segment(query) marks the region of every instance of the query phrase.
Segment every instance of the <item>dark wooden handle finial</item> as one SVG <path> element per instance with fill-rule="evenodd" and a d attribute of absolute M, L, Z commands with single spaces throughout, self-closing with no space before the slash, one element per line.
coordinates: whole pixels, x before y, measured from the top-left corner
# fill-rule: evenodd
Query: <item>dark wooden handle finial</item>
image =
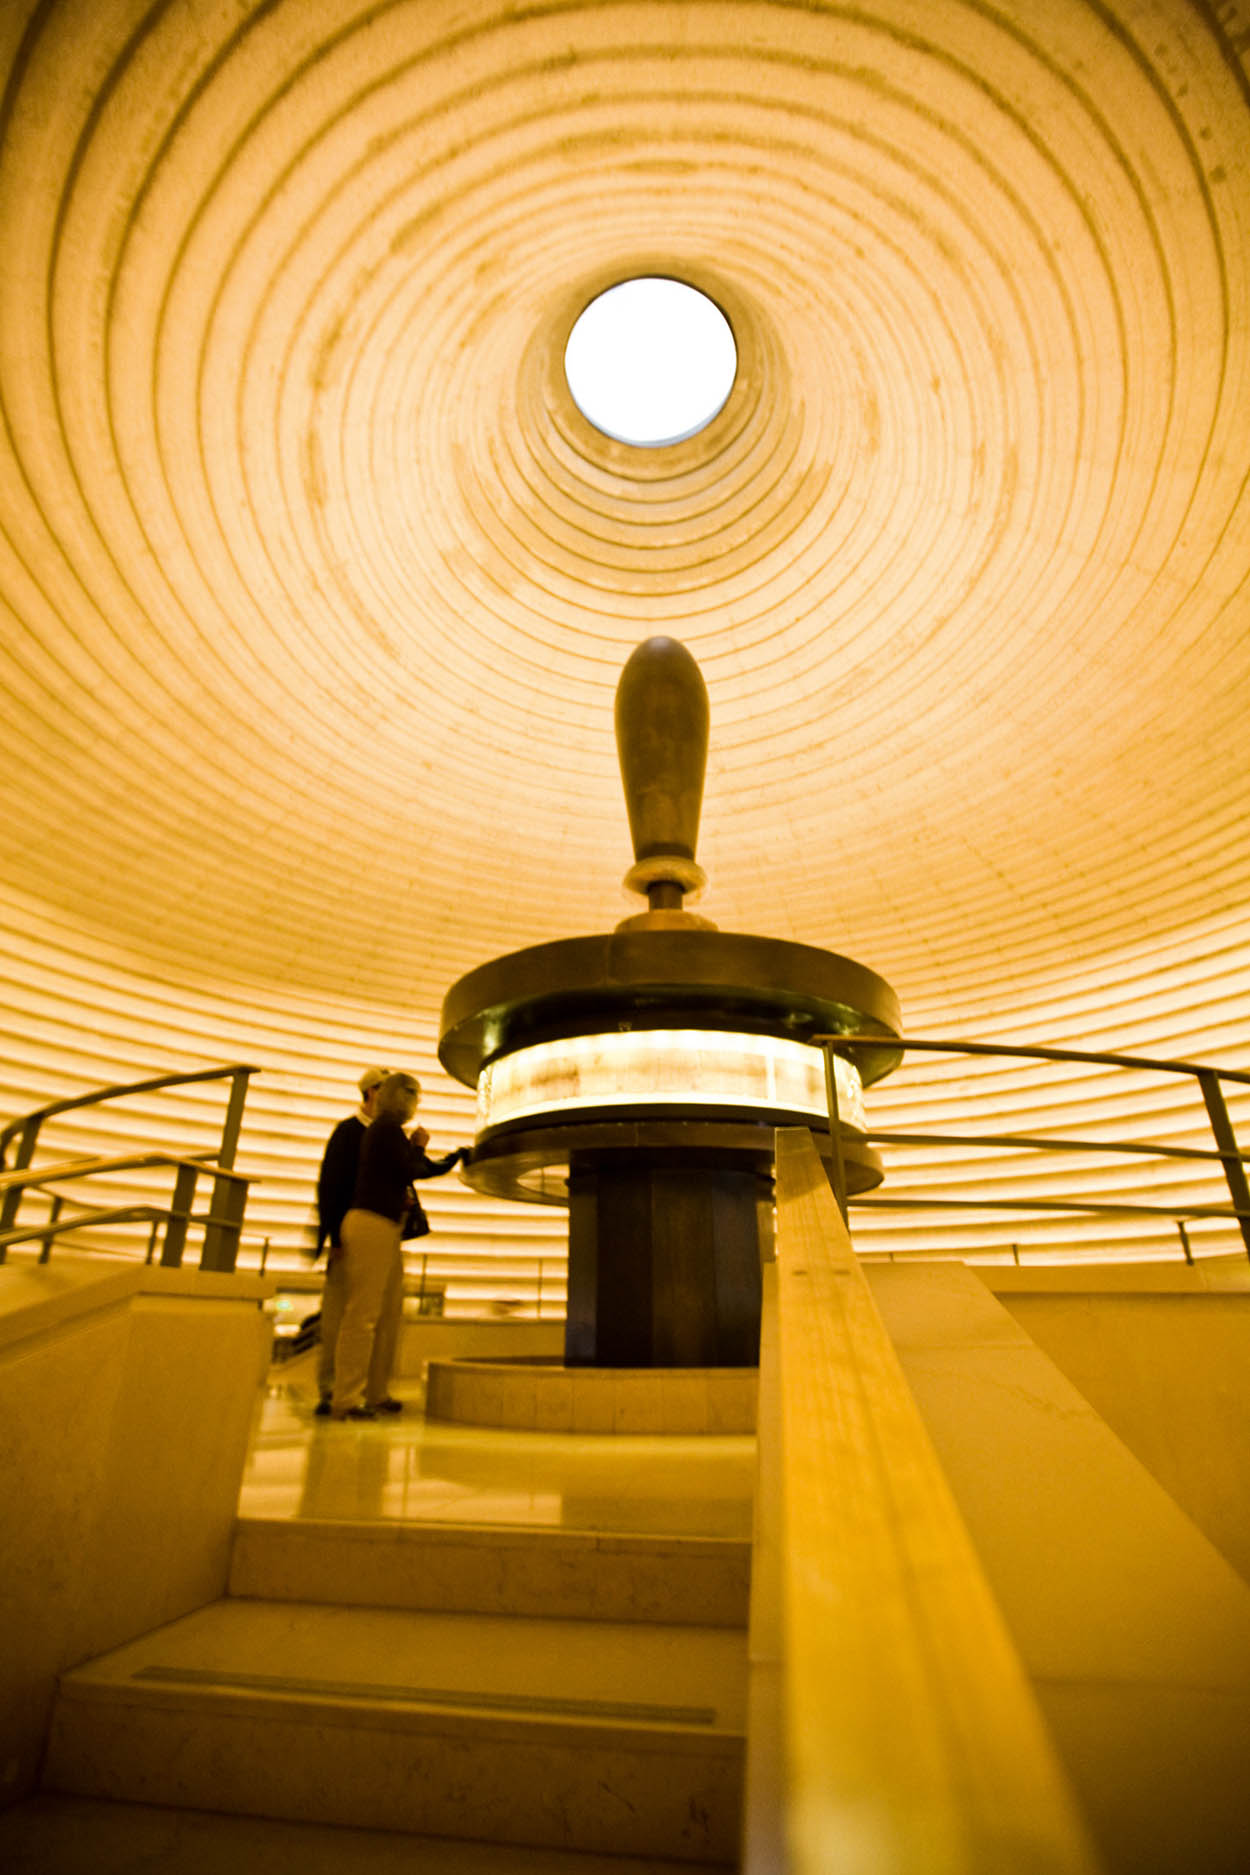
<path fill-rule="evenodd" d="M 626 663 L 616 691 L 615 720 L 618 753 L 636 862 L 626 877 L 626 886 L 647 895 L 652 911 L 680 909 L 683 895 L 703 884 L 703 875 L 695 860 L 707 754 L 709 713 L 706 687 L 697 662 L 681 642 L 658 635 L 639 645 Z"/>

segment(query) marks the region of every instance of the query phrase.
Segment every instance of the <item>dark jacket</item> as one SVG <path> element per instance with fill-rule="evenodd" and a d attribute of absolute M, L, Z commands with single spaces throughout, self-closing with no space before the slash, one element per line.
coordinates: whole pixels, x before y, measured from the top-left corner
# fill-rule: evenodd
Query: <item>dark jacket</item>
<path fill-rule="evenodd" d="M 439 1159 L 432 1159 L 415 1142 L 409 1141 L 409 1176 L 412 1181 L 444 1175 L 465 1157 L 463 1149 L 456 1149 Z M 429 1234 L 430 1225 L 414 1188 L 410 1193 L 408 1215 L 403 1228 L 403 1235 L 407 1240 Z"/>
<path fill-rule="evenodd" d="M 399 1120 L 383 1117 L 373 1121 L 367 1130 L 361 1148 L 351 1208 L 365 1210 L 400 1223 L 406 1212 L 408 1200 L 410 1145 Z"/>
<path fill-rule="evenodd" d="M 342 1221 L 353 1200 L 362 1143 L 366 1132 L 366 1125 L 356 1113 L 342 1121 L 335 1127 L 325 1149 L 318 1179 L 318 1208 L 319 1224 L 317 1254 L 327 1245 L 338 1249 Z"/>
<path fill-rule="evenodd" d="M 360 1151 L 352 1205 L 401 1223 L 408 1219 L 407 1235 L 423 1235 L 428 1229 L 423 1212 L 411 1189 L 414 1179 L 442 1175 L 456 1165 L 462 1156 L 458 1148 L 440 1160 L 433 1160 L 405 1134 L 398 1120 L 380 1117 L 368 1127 Z"/>

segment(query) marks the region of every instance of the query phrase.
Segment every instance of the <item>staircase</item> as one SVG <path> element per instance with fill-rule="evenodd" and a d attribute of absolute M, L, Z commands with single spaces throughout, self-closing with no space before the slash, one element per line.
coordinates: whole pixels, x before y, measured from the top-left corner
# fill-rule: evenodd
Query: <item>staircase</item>
<path fill-rule="evenodd" d="M 639 1859 L 640 1866 L 732 1865 L 738 1852 L 744 1750 L 748 1544 L 731 1539 L 604 1535 L 580 1530 L 242 1519 L 238 1522 L 228 1596 L 64 1675 L 60 1686 L 44 1777 L 45 1790 L 74 1797 L 498 1845 Z M 505 1857 L 472 1867 L 521 1867 Z M 449 1841 L 446 1868 L 462 1866 Z"/>

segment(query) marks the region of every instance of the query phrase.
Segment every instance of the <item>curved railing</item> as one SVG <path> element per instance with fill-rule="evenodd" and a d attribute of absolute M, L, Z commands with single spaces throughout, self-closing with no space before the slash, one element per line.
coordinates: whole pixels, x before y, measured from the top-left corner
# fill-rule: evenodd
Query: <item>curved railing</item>
<path fill-rule="evenodd" d="M 812 1037 L 825 1054 L 835 1197 L 844 1219 L 851 1204 L 868 1209 L 923 1209 L 1076 1213 L 1166 1218 L 1176 1226 L 1186 1261 L 1193 1261 L 1185 1225 L 1189 1219 L 1223 1219 L 1236 1224 L 1250 1256 L 1250 1186 L 1246 1170 L 1247 1155 L 1238 1146 L 1221 1081 L 1250 1087 L 1250 1073 L 1187 1061 L 1103 1051 L 911 1037 L 898 1037 L 898 1047 L 912 1051 L 1100 1066 L 1191 1077 L 1201 1093 L 1213 1139 L 1213 1147 L 1169 1146 L 1139 1141 L 1043 1137 L 1022 1134 L 902 1132 L 870 1129 L 864 1136 L 869 1143 L 1069 1152 L 1117 1153 L 1220 1164 L 1230 1194 L 1229 1204 L 1120 1202 L 1036 1197 L 1005 1198 L 983 1193 L 968 1198 L 915 1198 L 848 1194 L 841 1149 L 834 1056 L 849 1055 L 861 1044 L 880 1046 L 880 1036 L 848 1034 Z"/>
<path fill-rule="evenodd" d="M 161 1075 L 55 1101 L 13 1121 L 0 1131 L 0 1168 L 6 1168 L 10 1146 L 17 1141 L 13 1165 L 0 1171 L 0 1264 L 9 1245 L 39 1239 L 44 1262 L 57 1235 L 105 1223 L 148 1221 L 153 1225 L 147 1255 L 153 1257 L 157 1227 L 162 1219 L 167 1223 L 160 1261 L 166 1265 L 180 1263 L 188 1224 L 203 1223 L 205 1232 L 200 1268 L 220 1271 L 234 1269 L 250 1180 L 233 1169 L 248 1086 L 256 1067 L 233 1064 L 214 1068 Z M 206 1153 L 179 1154 L 158 1151 L 110 1157 L 81 1157 L 32 1168 L 42 1124 L 56 1115 L 137 1095 L 213 1081 L 230 1082 L 219 1146 Z M 50 1216 L 38 1226 L 19 1226 L 18 1213 L 27 1193 L 105 1173 L 166 1165 L 177 1168 L 173 1193 L 168 1205 L 87 1206 L 64 1216 L 64 1195 L 51 1192 Z M 205 1171 L 213 1180 L 207 1214 L 197 1219 L 193 1211 L 196 1180 Z"/>

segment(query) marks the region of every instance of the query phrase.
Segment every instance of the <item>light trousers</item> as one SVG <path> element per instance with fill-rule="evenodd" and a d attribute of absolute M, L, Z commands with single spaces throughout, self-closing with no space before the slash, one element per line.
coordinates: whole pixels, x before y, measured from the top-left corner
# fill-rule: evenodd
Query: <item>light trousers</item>
<path fill-rule="evenodd" d="M 402 1310 L 403 1272 L 400 1224 L 370 1211 L 351 1209 L 342 1222 L 341 1237 L 345 1284 L 345 1300 L 335 1348 L 332 1412 L 337 1416 L 358 1405 L 373 1406 L 387 1397 L 395 1358 Z"/>
<path fill-rule="evenodd" d="M 321 1303 L 317 1368 L 317 1387 L 320 1398 L 329 1399 L 333 1393 L 336 1347 L 347 1295 L 347 1282 L 344 1258 L 341 1248 L 331 1248 L 329 1252 Z"/>

